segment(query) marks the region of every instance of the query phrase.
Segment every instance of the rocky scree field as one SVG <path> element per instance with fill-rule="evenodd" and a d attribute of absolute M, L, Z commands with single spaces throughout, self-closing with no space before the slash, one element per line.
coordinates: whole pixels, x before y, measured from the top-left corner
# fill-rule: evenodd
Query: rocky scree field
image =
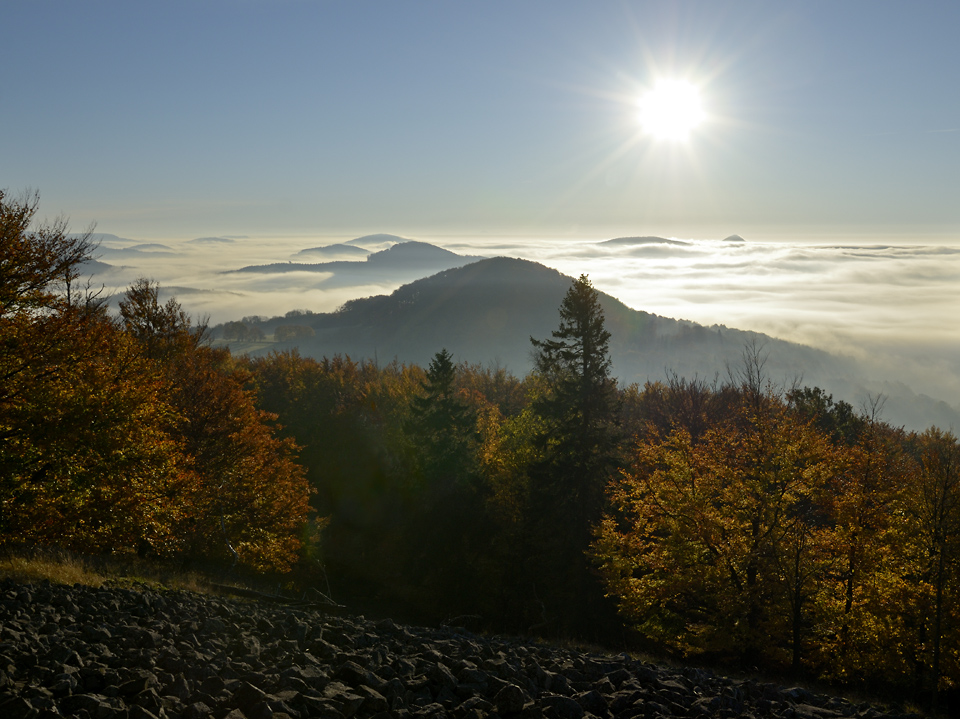
<path fill-rule="evenodd" d="M 659 668 L 624 655 L 611 656 L 578 652 L 511 638 L 479 636 L 453 628 L 431 629 L 329 614 L 318 608 L 296 608 L 182 592 L 17 583 L 10 579 L 0 581 L 0 718 L 21 719 L 68 716 L 95 719 L 276 719 L 397 717 L 611 719 L 639 717 L 776 717 L 784 719 L 874 718 L 898 716 L 868 705 L 751 680 L 731 680 L 703 670 Z"/>

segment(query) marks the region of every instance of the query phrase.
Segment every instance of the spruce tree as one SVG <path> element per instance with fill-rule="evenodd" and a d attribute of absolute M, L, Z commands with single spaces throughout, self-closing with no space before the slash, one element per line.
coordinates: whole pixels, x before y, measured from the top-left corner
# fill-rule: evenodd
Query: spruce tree
<path fill-rule="evenodd" d="M 434 357 L 421 384 L 422 394 L 412 400 L 412 419 L 406 428 L 416 449 L 422 480 L 408 530 L 409 574 L 416 579 L 422 593 L 421 604 L 434 612 L 472 613 L 475 609 L 479 544 L 483 541 L 483 505 L 478 486 L 476 412 L 460 395 L 456 384 L 457 368 L 450 353 L 443 348 Z"/>
<path fill-rule="evenodd" d="M 535 533 L 540 550 L 534 575 L 540 577 L 538 596 L 547 613 L 560 611 L 563 628 L 583 633 L 600 588 L 589 576 L 585 556 L 595 526 L 602 516 L 605 485 L 618 465 L 618 394 L 609 353 L 610 334 L 605 328 L 604 317 L 597 292 L 585 275 L 581 275 L 571 286 L 560 306 L 560 325 L 549 340 L 531 340 L 535 349 L 535 373 L 543 383 L 543 389 L 533 406 L 544 428 L 539 437 L 540 460 L 531 468 L 530 517 L 534 517 Z"/>
<path fill-rule="evenodd" d="M 424 477 L 428 485 L 440 483 L 448 488 L 455 483 L 467 481 L 473 469 L 476 434 L 476 417 L 474 411 L 458 396 L 455 384 L 456 370 L 451 353 L 444 348 L 435 355 L 428 368 L 425 381 L 421 383 L 422 395 L 414 399 L 412 407 L 413 420 L 410 426 L 419 450 Z"/>

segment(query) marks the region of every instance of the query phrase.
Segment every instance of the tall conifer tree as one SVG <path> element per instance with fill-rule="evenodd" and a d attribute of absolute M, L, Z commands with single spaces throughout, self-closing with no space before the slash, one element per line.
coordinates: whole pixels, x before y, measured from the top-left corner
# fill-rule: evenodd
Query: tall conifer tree
<path fill-rule="evenodd" d="M 541 459 L 531 469 L 531 517 L 535 517 L 541 552 L 534 576 L 540 575 L 540 598 L 547 612 L 560 611 L 563 628 L 581 633 L 588 629 L 589 615 L 593 613 L 591 596 L 600 597 L 598 586 L 588 575 L 584 553 L 590 543 L 592 528 L 601 519 L 605 485 L 618 464 L 618 396 L 609 353 L 610 334 L 605 328 L 604 315 L 596 292 L 586 275 L 581 275 L 570 287 L 560 306 L 560 325 L 549 340 L 531 340 L 535 349 L 535 373 L 543 382 L 543 391 L 533 405 L 545 428 L 538 438 Z"/>

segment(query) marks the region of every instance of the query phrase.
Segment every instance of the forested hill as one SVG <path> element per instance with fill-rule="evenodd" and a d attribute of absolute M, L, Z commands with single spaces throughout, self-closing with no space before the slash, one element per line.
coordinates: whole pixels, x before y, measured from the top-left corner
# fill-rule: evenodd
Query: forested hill
<path fill-rule="evenodd" d="M 276 319 L 262 325 L 268 335 L 276 326 L 295 322 L 313 329 L 314 335 L 295 340 L 301 354 L 317 357 L 345 354 L 355 359 L 397 360 L 425 365 L 440 348 L 445 347 L 459 360 L 475 363 L 498 363 L 520 376 L 531 370 L 530 337 L 545 338 L 557 327 L 558 307 L 571 282 L 571 278 L 535 262 L 498 256 L 449 270 L 402 286 L 391 294 L 349 301 L 338 312 Z M 769 376 L 788 382 L 798 376 L 823 378 L 840 377 L 849 370 L 844 362 L 821 351 L 761 335 L 720 326 L 707 327 L 631 309 L 612 296 L 599 293 L 610 335 L 614 374 L 624 383 L 661 379 L 670 371 L 688 377 L 712 378 L 717 372 L 725 377 L 728 365 L 738 365 L 745 344 L 752 341 L 767 344 Z"/>
<path fill-rule="evenodd" d="M 293 313 L 261 322 L 254 330 L 255 336 L 280 339 L 274 332 L 279 327 L 293 328 L 284 342 L 229 342 L 233 351 L 256 356 L 296 347 L 302 355 L 317 358 L 347 355 L 356 360 L 398 361 L 426 366 L 438 350 L 446 347 L 459 362 L 497 364 L 522 377 L 532 368 L 530 338 L 546 339 L 557 327 L 559 305 L 573 278 L 529 260 L 500 257 L 470 262 L 406 284 L 390 294 L 348 301 L 337 313 Z M 738 368 L 745 345 L 757 342 L 767 355 L 766 374 L 774 383 L 788 386 L 799 379 L 803 385 L 819 387 L 856 407 L 882 395 L 884 419 L 909 429 L 960 426 L 960 412 L 943 402 L 914 392 L 904 384 L 874 381 L 851 359 L 754 332 L 663 317 L 628 307 L 617 299 L 601 292 L 599 297 L 609 331 L 614 376 L 623 384 L 662 380 L 670 374 L 710 381 L 717 375 L 726 380 L 729 368 Z M 364 263 L 326 263 L 326 265 L 368 265 Z M 417 271 L 408 267 L 409 277 Z"/>

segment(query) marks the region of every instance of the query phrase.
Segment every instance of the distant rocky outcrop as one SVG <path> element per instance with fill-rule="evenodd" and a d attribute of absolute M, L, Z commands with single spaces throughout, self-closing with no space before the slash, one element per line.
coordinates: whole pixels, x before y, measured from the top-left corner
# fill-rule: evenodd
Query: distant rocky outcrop
<path fill-rule="evenodd" d="M 455 628 L 432 629 L 400 625 L 391 620 L 329 615 L 319 607 L 284 607 L 180 592 L 19 584 L 7 579 L 0 583 L 0 716 L 11 719 L 69 716 L 103 719 L 347 719 L 426 717 L 460 719 L 577 719 L 690 718 L 751 716 L 757 719 L 877 719 L 897 716 L 870 705 L 753 680 L 730 679 L 696 668 L 664 669 L 623 654 L 584 653 L 506 637 L 483 637 Z"/>

